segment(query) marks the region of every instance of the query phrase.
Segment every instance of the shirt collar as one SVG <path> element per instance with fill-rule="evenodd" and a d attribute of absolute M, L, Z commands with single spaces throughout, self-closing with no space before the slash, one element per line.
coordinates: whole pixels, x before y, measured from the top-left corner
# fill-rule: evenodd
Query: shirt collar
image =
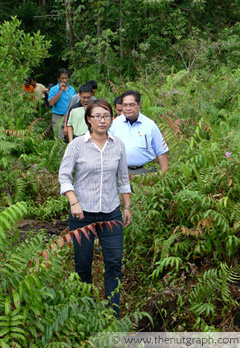
<path fill-rule="evenodd" d="M 142 123 L 143 121 L 143 114 L 139 113 L 138 119 L 137 119 L 135 123 L 139 122 Z M 122 113 L 122 118 L 123 122 L 128 122 L 125 115 L 123 114 Z"/>
<path fill-rule="evenodd" d="M 90 131 L 87 131 L 84 136 L 84 142 L 88 142 L 91 138 L 91 136 Z M 108 139 L 113 140 L 111 141 L 115 141 L 115 139 L 112 135 L 108 133 Z"/>
<path fill-rule="evenodd" d="M 91 138 L 90 132 L 88 130 L 84 135 L 84 142 L 86 142 L 90 140 Z"/>

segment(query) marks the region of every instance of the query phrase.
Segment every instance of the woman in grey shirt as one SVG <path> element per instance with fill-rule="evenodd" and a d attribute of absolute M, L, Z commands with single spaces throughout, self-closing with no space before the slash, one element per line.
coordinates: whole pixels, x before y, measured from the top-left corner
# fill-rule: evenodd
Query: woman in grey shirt
<path fill-rule="evenodd" d="M 92 223 L 113 220 L 123 221 L 123 226 L 127 226 L 131 223 L 130 202 L 130 188 L 128 170 L 126 160 L 125 147 L 121 140 L 108 134 L 108 130 L 111 124 L 113 114 L 111 105 L 105 99 L 99 99 L 91 102 L 87 107 L 85 113 L 85 121 L 89 130 L 86 134 L 75 139 L 67 146 L 60 168 L 59 175 L 59 179 L 61 186 L 61 194 L 65 194 L 68 199 L 70 204 L 69 225 L 70 230 L 74 230 Z M 105 298 L 109 297 L 118 284 L 118 278 L 121 282 L 121 270 L 123 243 L 123 228 L 121 224 L 118 226 L 114 225 L 112 230 L 106 228 L 104 223 L 102 232 L 100 226 L 96 225 L 96 229 L 103 252 L 105 267 Z M 74 236 L 74 248 L 75 270 L 79 275 L 83 282 L 92 283 L 92 271 L 91 271 L 93 256 L 94 234 L 90 232 L 90 243 L 82 233 L 81 238 L 81 247 Z M 116 312 L 116 316 L 119 316 L 120 293 L 118 292 L 111 297 L 111 301 Z M 119 193 L 122 194 L 122 198 L 124 203 L 123 220 L 119 206 L 120 202 Z M 75 169 L 74 184 L 72 174 Z"/>

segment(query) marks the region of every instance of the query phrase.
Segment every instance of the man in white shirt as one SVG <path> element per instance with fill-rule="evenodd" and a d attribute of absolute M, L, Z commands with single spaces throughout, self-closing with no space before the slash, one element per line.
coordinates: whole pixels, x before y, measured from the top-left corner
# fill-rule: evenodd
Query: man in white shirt
<path fill-rule="evenodd" d="M 122 96 L 122 101 L 123 113 L 120 117 L 115 118 L 110 129 L 111 134 L 120 138 L 124 143 L 126 150 L 128 169 L 133 174 L 138 174 L 156 171 L 156 167 L 153 165 L 148 168 L 143 167 L 146 163 L 151 163 L 157 156 L 157 160 L 161 168 L 163 174 L 166 170 L 168 166 L 167 156 L 168 147 L 157 125 L 151 119 L 140 113 L 140 108 L 141 104 L 140 99 L 140 94 L 134 90 L 127 90 Z"/>
<path fill-rule="evenodd" d="M 45 108 L 47 105 L 47 100 L 49 91 L 50 90 L 43 85 L 44 84 L 38 83 L 37 84 L 35 77 L 31 77 L 31 84 L 34 88 L 34 92 L 37 102 L 39 102 L 44 99 L 45 101 Z"/>

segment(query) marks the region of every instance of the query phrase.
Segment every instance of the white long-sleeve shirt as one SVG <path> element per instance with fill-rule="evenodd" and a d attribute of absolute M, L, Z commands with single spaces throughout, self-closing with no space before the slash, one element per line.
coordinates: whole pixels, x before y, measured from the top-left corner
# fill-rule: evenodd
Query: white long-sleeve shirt
<path fill-rule="evenodd" d="M 74 191 L 75 194 L 83 210 L 89 212 L 100 212 L 109 213 L 116 209 L 120 203 L 119 193 L 131 193 L 124 143 L 121 140 L 110 135 L 102 150 L 101 151 L 91 139 L 91 135 L 88 131 L 86 134 L 74 139 L 67 147 L 59 171 L 59 179 L 61 186 L 61 195 L 68 191 Z M 76 170 L 73 185 L 73 173 L 74 169 Z"/>

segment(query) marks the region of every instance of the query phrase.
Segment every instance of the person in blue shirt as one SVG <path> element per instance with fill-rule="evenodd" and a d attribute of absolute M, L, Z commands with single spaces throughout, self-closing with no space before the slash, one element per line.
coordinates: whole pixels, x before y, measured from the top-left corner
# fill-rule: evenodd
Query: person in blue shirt
<path fill-rule="evenodd" d="M 64 122 L 64 117 L 62 117 L 66 114 L 68 107 L 69 103 L 73 95 L 77 94 L 76 93 L 75 89 L 68 84 L 69 74 L 68 70 L 64 68 L 60 68 L 58 72 L 58 84 L 54 86 L 50 89 L 48 98 L 49 104 L 52 108 L 52 127 L 56 138 L 64 138 L 63 132 Z M 59 129 L 58 125 L 61 119 L 63 122 L 61 128 Z"/>
<path fill-rule="evenodd" d="M 164 173 L 168 166 L 168 162 L 167 157 L 168 147 L 158 127 L 153 120 L 140 113 L 140 108 L 141 104 L 140 99 L 140 94 L 134 90 L 129 90 L 122 94 L 122 105 L 123 111 L 122 115 L 114 119 L 109 133 L 120 138 L 124 143 L 126 150 L 128 168 L 130 173 L 137 174 L 157 171 L 156 168 L 152 162 L 156 157 L 161 169 L 162 173 Z M 145 167 L 143 166 L 149 162 L 149 166 Z"/>

